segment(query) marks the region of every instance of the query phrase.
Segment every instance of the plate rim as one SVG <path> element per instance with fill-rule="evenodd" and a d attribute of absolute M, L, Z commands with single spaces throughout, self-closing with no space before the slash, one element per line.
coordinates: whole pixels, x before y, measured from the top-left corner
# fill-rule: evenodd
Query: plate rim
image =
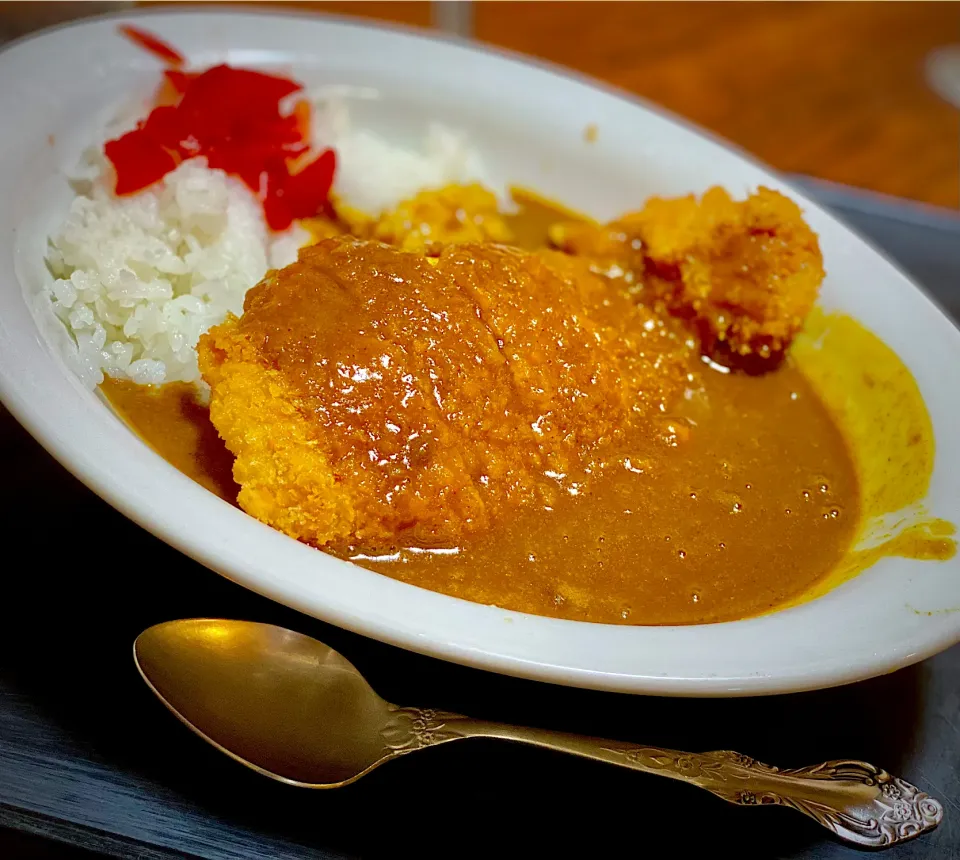
<path fill-rule="evenodd" d="M 59 444 L 43 428 L 41 419 L 8 386 L 5 372 L 0 367 L 0 398 L 18 421 L 70 472 L 117 510 L 169 544 L 213 570 L 262 595 L 365 636 L 428 655 L 506 674 L 580 687 L 636 693 L 700 697 L 771 694 L 834 686 L 878 675 L 914 663 L 960 640 L 960 619 L 948 630 L 906 655 L 892 652 L 866 668 L 838 667 L 805 679 L 738 676 L 734 679 L 701 676 L 684 678 L 612 673 L 540 663 L 532 664 L 515 656 L 490 652 L 481 654 L 453 643 L 424 643 L 415 636 L 395 630 L 389 635 L 371 631 L 372 621 L 345 617 L 336 610 L 320 616 L 315 607 L 305 607 L 306 599 L 293 597 L 278 586 L 224 571 L 205 548 L 157 524 L 147 511 L 141 510 L 90 463 L 79 463 L 69 444 Z M 0 49 L 0 57 L 19 44 L 42 39 L 57 31 L 132 19 L 230 18 L 234 17 L 297 20 L 384 32 L 406 38 L 444 43 L 498 59 L 518 63 L 597 90 L 665 120 L 698 138 L 705 139 L 753 166 L 773 174 L 792 194 L 862 240 L 872 254 L 876 255 L 958 331 L 957 326 L 924 287 L 914 282 L 883 252 L 770 167 L 737 146 L 654 104 L 623 90 L 561 66 L 514 52 L 404 25 L 372 24 L 349 16 L 294 12 L 220 8 L 170 11 L 142 9 L 106 13 L 58 25 L 19 38 Z M 692 627 L 632 628 L 523 616 L 543 623 L 638 630 L 688 630 Z M 420 592 L 460 604 L 489 609 L 460 599 L 416 589 Z M 271 529 L 243 515 L 251 528 Z M 406 590 L 418 587 L 400 583 Z M 721 626 L 703 624 L 700 629 Z M 519 618 L 523 613 L 505 613 Z M 312 554 L 317 550 L 301 547 Z"/>

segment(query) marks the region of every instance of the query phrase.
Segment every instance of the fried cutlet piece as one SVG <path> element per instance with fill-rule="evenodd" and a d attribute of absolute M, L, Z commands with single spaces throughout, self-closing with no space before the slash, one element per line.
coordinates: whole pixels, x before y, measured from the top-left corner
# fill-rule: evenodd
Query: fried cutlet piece
<path fill-rule="evenodd" d="M 643 285 L 645 295 L 662 303 L 671 313 L 691 321 L 700 337 L 704 353 L 736 362 L 746 359 L 761 363 L 781 357 L 815 302 L 824 273 L 817 236 L 806 224 L 796 203 L 777 192 L 762 187 L 742 202 L 733 201 L 724 189 L 712 188 L 698 202 L 694 196 L 672 199 L 652 198 L 643 209 L 603 226 L 579 223 L 557 225 L 551 232 L 551 240 L 564 251 L 591 259 L 598 269 Z"/>
<path fill-rule="evenodd" d="M 499 211 L 496 196 L 480 184 L 449 184 L 441 189 L 421 191 L 412 198 L 402 201 L 393 209 L 373 217 L 351 206 L 334 195 L 331 200 L 331 213 L 301 222 L 316 242 L 339 236 L 351 236 L 362 239 L 373 239 L 408 250 L 436 256 L 445 245 L 489 242 L 507 244 L 513 243 L 513 234 L 504 217 Z"/>
<path fill-rule="evenodd" d="M 301 250 L 299 262 L 271 275 L 247 294 L 243 317 L 231 318 L 202 337 L 198 349 L 202 374 L 211 387 L 210 417 L 235 458 L 240 505 L 256 518 L 316 546 L 449 546 L 487 527 L 508 510 L 531 505 L 549 506 L 561 493 L 582 493 L 594 459 L 640 421 L 649 421 L 652 433 L 663 432 L 664 409 L 686 381 L 689 347 L 684 336 L 578 261 L 554 252 L 530 254 L 494 245 L 451 245 L 433 259 L 377 243 L 331 239 Z"/>
<path fill-rule="evenodd" d="M 350 236 L 351 232 L 349 225 L 336 214 L 328 214 L 300 220 L 300 224 L 310 235 L 313 243 L 319 242 L 326 239 Z"/>
<path fill-rule="evenodd" d="M 478 183 L 466 184 L 451 184 L 439 189 L 422 191 L 376 218 L 372 218 L 340 202 L 334 203 L 338 216 L 353 235 L 359 238 L 375 239 L 407 250 L 435 254 L 447 244 L 491 242 L 509 244 L 512 240 L 512 232 L 498 209 L 496 195 Z"/>

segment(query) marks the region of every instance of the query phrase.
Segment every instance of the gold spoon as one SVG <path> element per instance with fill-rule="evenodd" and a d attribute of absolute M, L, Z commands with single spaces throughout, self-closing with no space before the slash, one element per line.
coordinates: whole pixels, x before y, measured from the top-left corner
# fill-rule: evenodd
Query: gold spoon
<path fill-rule="evenodd" d="M 943 805 L 910 784 L 868 763 L 844 760 L 784 771 L 731 751 L 695 754 L 477 720 L 445 711 L 395 706 L 378 697 L 355 667 L 333 649 L 309 637 L 271 625 L 227 620 L 192 619 L 163 623 L 143 631 L 134 644 L 135 663 L 145 681 L 174 714 L 204 739 L 241 763 L 269 777 L 296 786 L 333 789 L 353 782 L 387 761 L 429 746 L 476 737 L 495 738 L 530 744 L 689 783 L 738 805 L 784 805 L 806 814 L 845 841 L 876 848 L 893 845 L 935 828 L 943 818 Z"/>

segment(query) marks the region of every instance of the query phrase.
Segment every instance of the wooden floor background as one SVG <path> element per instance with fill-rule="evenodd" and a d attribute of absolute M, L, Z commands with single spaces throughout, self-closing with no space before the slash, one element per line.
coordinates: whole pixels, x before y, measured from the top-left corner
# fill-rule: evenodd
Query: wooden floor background
<path fill-rule="evenodd" d="M 960 206 L 960 111 L 939 98 L 925 83 L 925 61 L 933 49 L 960 42 L 960 3 L 948 2 L 563 2 L 478 2 L 474 4 L 475 37 L 480 41 L 529 54 L 578 70 L 652 100 L 728 138 L 778 168 L 951 208 Z M 430 2 L 301 2 L 280 4 L 421 26 L 431 26 Z"/>

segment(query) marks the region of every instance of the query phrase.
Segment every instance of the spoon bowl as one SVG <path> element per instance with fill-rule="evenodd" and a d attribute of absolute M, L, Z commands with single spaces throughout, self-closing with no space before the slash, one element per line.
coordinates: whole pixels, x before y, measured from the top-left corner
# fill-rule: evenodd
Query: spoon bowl
<path fill-rule="evenodd" d="M 211 744 L 242 763 L 266 775 L 295 785 L 322 788 L 340 786 L 354 781 L 390 757 L 379 730 L 391 719 L 391 706 L 374 692 L 358 670 L 338 652 L 307 636 L 270 625 L 226 620 L 193 619 L 156 625 L 143 632 L 134 643 L 134 660 L 145 682 L 178 718 Z"/>

